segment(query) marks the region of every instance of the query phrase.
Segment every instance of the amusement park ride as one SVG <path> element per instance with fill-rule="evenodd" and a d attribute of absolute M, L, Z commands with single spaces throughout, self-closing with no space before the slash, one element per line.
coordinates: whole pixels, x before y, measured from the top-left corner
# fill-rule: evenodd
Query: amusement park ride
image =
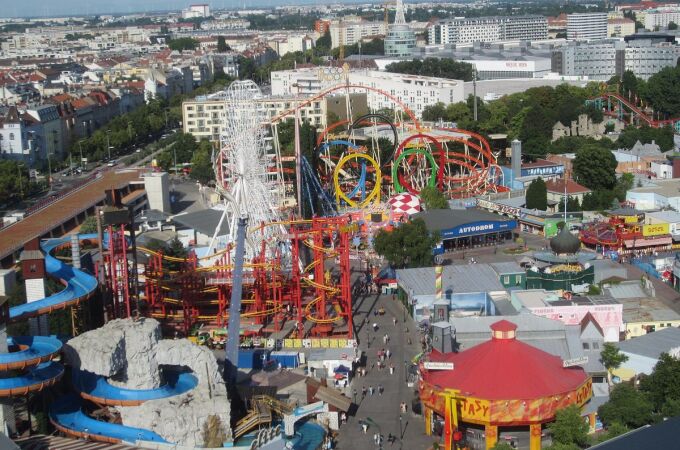
<path fill-rule="evenodd" d="M 389 228 L 399 222 L 405 213 L 392 209 L 396 194 L 416 197 L 425 186 L 432 186 L 455 198 L 505 190 L 501 182 L 502 173 L 487 140 L 477 133 L 455 128 L 425 128 L 409 109 L 388 93 L 372 87 L 344 84 L 328 89 L 273 118 L 268 118 L 255 99 L 262 94 L 252 81 L 236 81 L 223 93 L 228 113 L 224 119 L 220 149 L 213 156 L 217 191 L 223 199 L 223 220 L 228 224 L 229 233 L 226 248 L 216 249 L 216 231 L 206 256 L 179 258 L 144 248 L 136 248 L 148 257 L 140 277 L 142 312 L 160 320 L 169 329 L 190 335 L 201 326 L 227 327 L 230 316 L 230 302 L 235 288 L 236 236 L 239 218 L 247 217 L 248 223 L 242 278 L 240 329 L 241 339 L 331 337 L 353 338 L 350 274 L 350 250 L 370 237 L 371 224 Z M 351 102 L 347 101 L 347 119 L 329 125 L 318 133 L 315 152 L 309 159 L 300 153 L 298 108 L 331 94 L 348 94 L 369 91 L 382 95 L 394 104 L 394 118 L 373 112 L 353 119 Z M 108 284 L 116 300 L 116 316 L 129 316 L 135 308 L 130 306 L 133 288 L 123 265 L 128 250 L 122 232 L 111 229 L 105 279 L 119 280 Z M 290 118 L 294 120 L 296 131 L 296 168 L 286 170 L 277 135 L 278 124 Z M 283 208 L 285 194 L 297 191 L 297 211 Z"/>

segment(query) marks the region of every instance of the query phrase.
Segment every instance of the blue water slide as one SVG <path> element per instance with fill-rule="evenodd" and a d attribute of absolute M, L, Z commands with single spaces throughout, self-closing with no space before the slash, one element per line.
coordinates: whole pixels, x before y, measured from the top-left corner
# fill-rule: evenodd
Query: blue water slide
<path fill-rule="evenodd" d="M 73 434 L 97 440 L 97 436 L 105 438 L 133 443 L 138 440 L 143 441 L 150 441 L 164 443 L 168 443 L 160 435 L 148 430 L 117 424 L 97 421 L 83 412 L 82 407 L 82 400 L 78 395 L 71 394 L 62 397 L 52 403 L 49 416 L 52 423 L 63 431 L 69 434 Z"/>
<path fill-rule="evenodd" d="M 141 401 L 154 400 L 179 395 L 191 390 L 197 386 L 198 380 L 196 376 L 190 373 L 179 373 L 171 371 L 166 371 L 164 375 L 166 383 L 162 386 L 156 389 L 136 390 L 120 388 L 112 385 L 104 377 L 85 371 L 74 371 L 73 376 L 73 384 L 76 390 L 89 396 L 104 400 L 103 403 L 111 403 L 131 401 Z"/>
<path fill-rule="evenodd" d="M 42 363 L 20 375 L 9 378 L 0 378 L 0 397 L 5 397 L 22 395 L 26 395 L 32 391 L 38 391 L 54 383 L 60 379 L 64 372 L 64 368 L 61 364 L 51 361 Z"/>
<path fill-rule="evenodd" d="M 10 308 L 10 320 L 14 321 L 37 315 L 43 310 L 51 308 L 57 309 L 74 303 L 91 295 L 97 287 L 97 281 L 95 277 L 85 272 L 66 264 L 57 258 L 51 255 L 52 251 L 59 246 L 70 243 L 70 236 L 42 241 L 41 247 L 45 254 L 45 263 L 47 272 L 53 277 L 63 280 L 66 284 L 65 288 L 59 292 L 43 299 Z M 97 240 L 97 234 L 85 234 L 79 236 L 80 240 Z"/>
<path fill-rule="evenodd" d="M 52 359 L 62 348 L 62 342 L 54 336 L 21 336 L 7 339 L 8 348 L 13 352 L 0 354 L 0 371 L 16 369 L 22 369 L 26 367 L 33 366 L 45 361 Z"/>

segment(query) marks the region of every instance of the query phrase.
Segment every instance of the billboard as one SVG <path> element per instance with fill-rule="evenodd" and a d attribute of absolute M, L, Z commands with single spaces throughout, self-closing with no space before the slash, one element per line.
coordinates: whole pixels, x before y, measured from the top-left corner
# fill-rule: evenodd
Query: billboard
<path fill-rule="evenodd" d="M 648 237 L 654 236 L 665 235 L 670 233 L 670 227 L 668 223 L 661 224 L 643 225 L 642 230 L 643 236 Z"/>
<path fill-rule="evenodd" d="M 459 237 L 463 237 L 512 230 L 517 227 L 517 222 L 514 220 L 509 220 L 505 221 L 482 221 L 465 224 L 456 227 L 441 231 L 440 234 L 442 239 L 451 239 Z"/>

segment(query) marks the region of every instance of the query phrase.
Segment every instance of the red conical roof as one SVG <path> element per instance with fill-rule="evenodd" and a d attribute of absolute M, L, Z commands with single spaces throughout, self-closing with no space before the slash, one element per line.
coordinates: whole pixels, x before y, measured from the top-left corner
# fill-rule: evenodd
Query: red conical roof
<path fill-rule="evenodd" d="M 441 370 L 423 371 L 424 381 L 441 387 L 459 390 L 461 395 L 492 400 L 509 400 L 542 398 L 575 390 L 587 380 L 588 376 L 581 366 L 564 368 L 562 359 L 515 339 L 514 335 L 516 327 L 514 323 L 503 320 L 491 325 L 494 335 L 493 339 L 462 352 L 445 354 L 434 352 L 430 354 L 430 362 L 453 362 L 454 370 Z"/>

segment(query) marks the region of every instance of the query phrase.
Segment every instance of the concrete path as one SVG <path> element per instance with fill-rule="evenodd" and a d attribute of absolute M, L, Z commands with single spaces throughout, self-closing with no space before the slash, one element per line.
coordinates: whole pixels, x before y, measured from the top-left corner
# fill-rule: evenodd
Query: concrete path
<path fill-rule="evenodd" d="M 421 416 L 414 415 L 411 411 L 411 401 L 416 395 L 417 386 L 410 388 L 406 385 L 405 360 L 409 363 L 414 356 L 420 352 L 419 340 L 416 336 L 416 327 L 410 317 L 404 322 L 404 310 L 400 302 L 392 300 L 392 296 L 369 295 L 355 299 L 354 321 L 360 347 L 366 355 L 367 377 L 355 376 L 351 389 L 356 389 L 358 409 L 355 416 L 348 418 L 348 422 L 341 427 L 337 448 L 358 450 L 379 448 L 374 442 L 374 435 L 377 431 L 384 436 L 383 449 L 408 449 L 418 450 L 430 448 L 435 440 L 424 434 L 424 422 Z M 387 367 L 381 370 L 377 368 L 377 351 L 389 349 L 393 354 L 387 362 Z M 370 385 L 376 390 L 373 396 L 367 394 L 363 400 L 361 394 L 363 385 L 368 389 Z M 366 434 L 361 430 L 360 420 L 368 420 L 371 424 Z M 400 414 L 400 402 L 407 402 L 408 410 L 406 414 Z M 387 311 L 383 316 L 375 316 L 373 312 L 382 307 Z M 386 333 L 391 337 L 388 344 L 383 344 L 383 337 Z M 390 433 L 397 438 L 391 445 L 387 440 Z M 395 368 L 393 376 L 388 372 L 391 363 Z M 381 396 L 377 391 L 379 385 L 383 386 L 384 392 Z M 378 331 L 373 332 L 372 323 L 378 323 Z M 398 319 L 395 327 L 393 322 L 394 318 Z M 407 343 L 410 336 L 411 344 Z"/>

